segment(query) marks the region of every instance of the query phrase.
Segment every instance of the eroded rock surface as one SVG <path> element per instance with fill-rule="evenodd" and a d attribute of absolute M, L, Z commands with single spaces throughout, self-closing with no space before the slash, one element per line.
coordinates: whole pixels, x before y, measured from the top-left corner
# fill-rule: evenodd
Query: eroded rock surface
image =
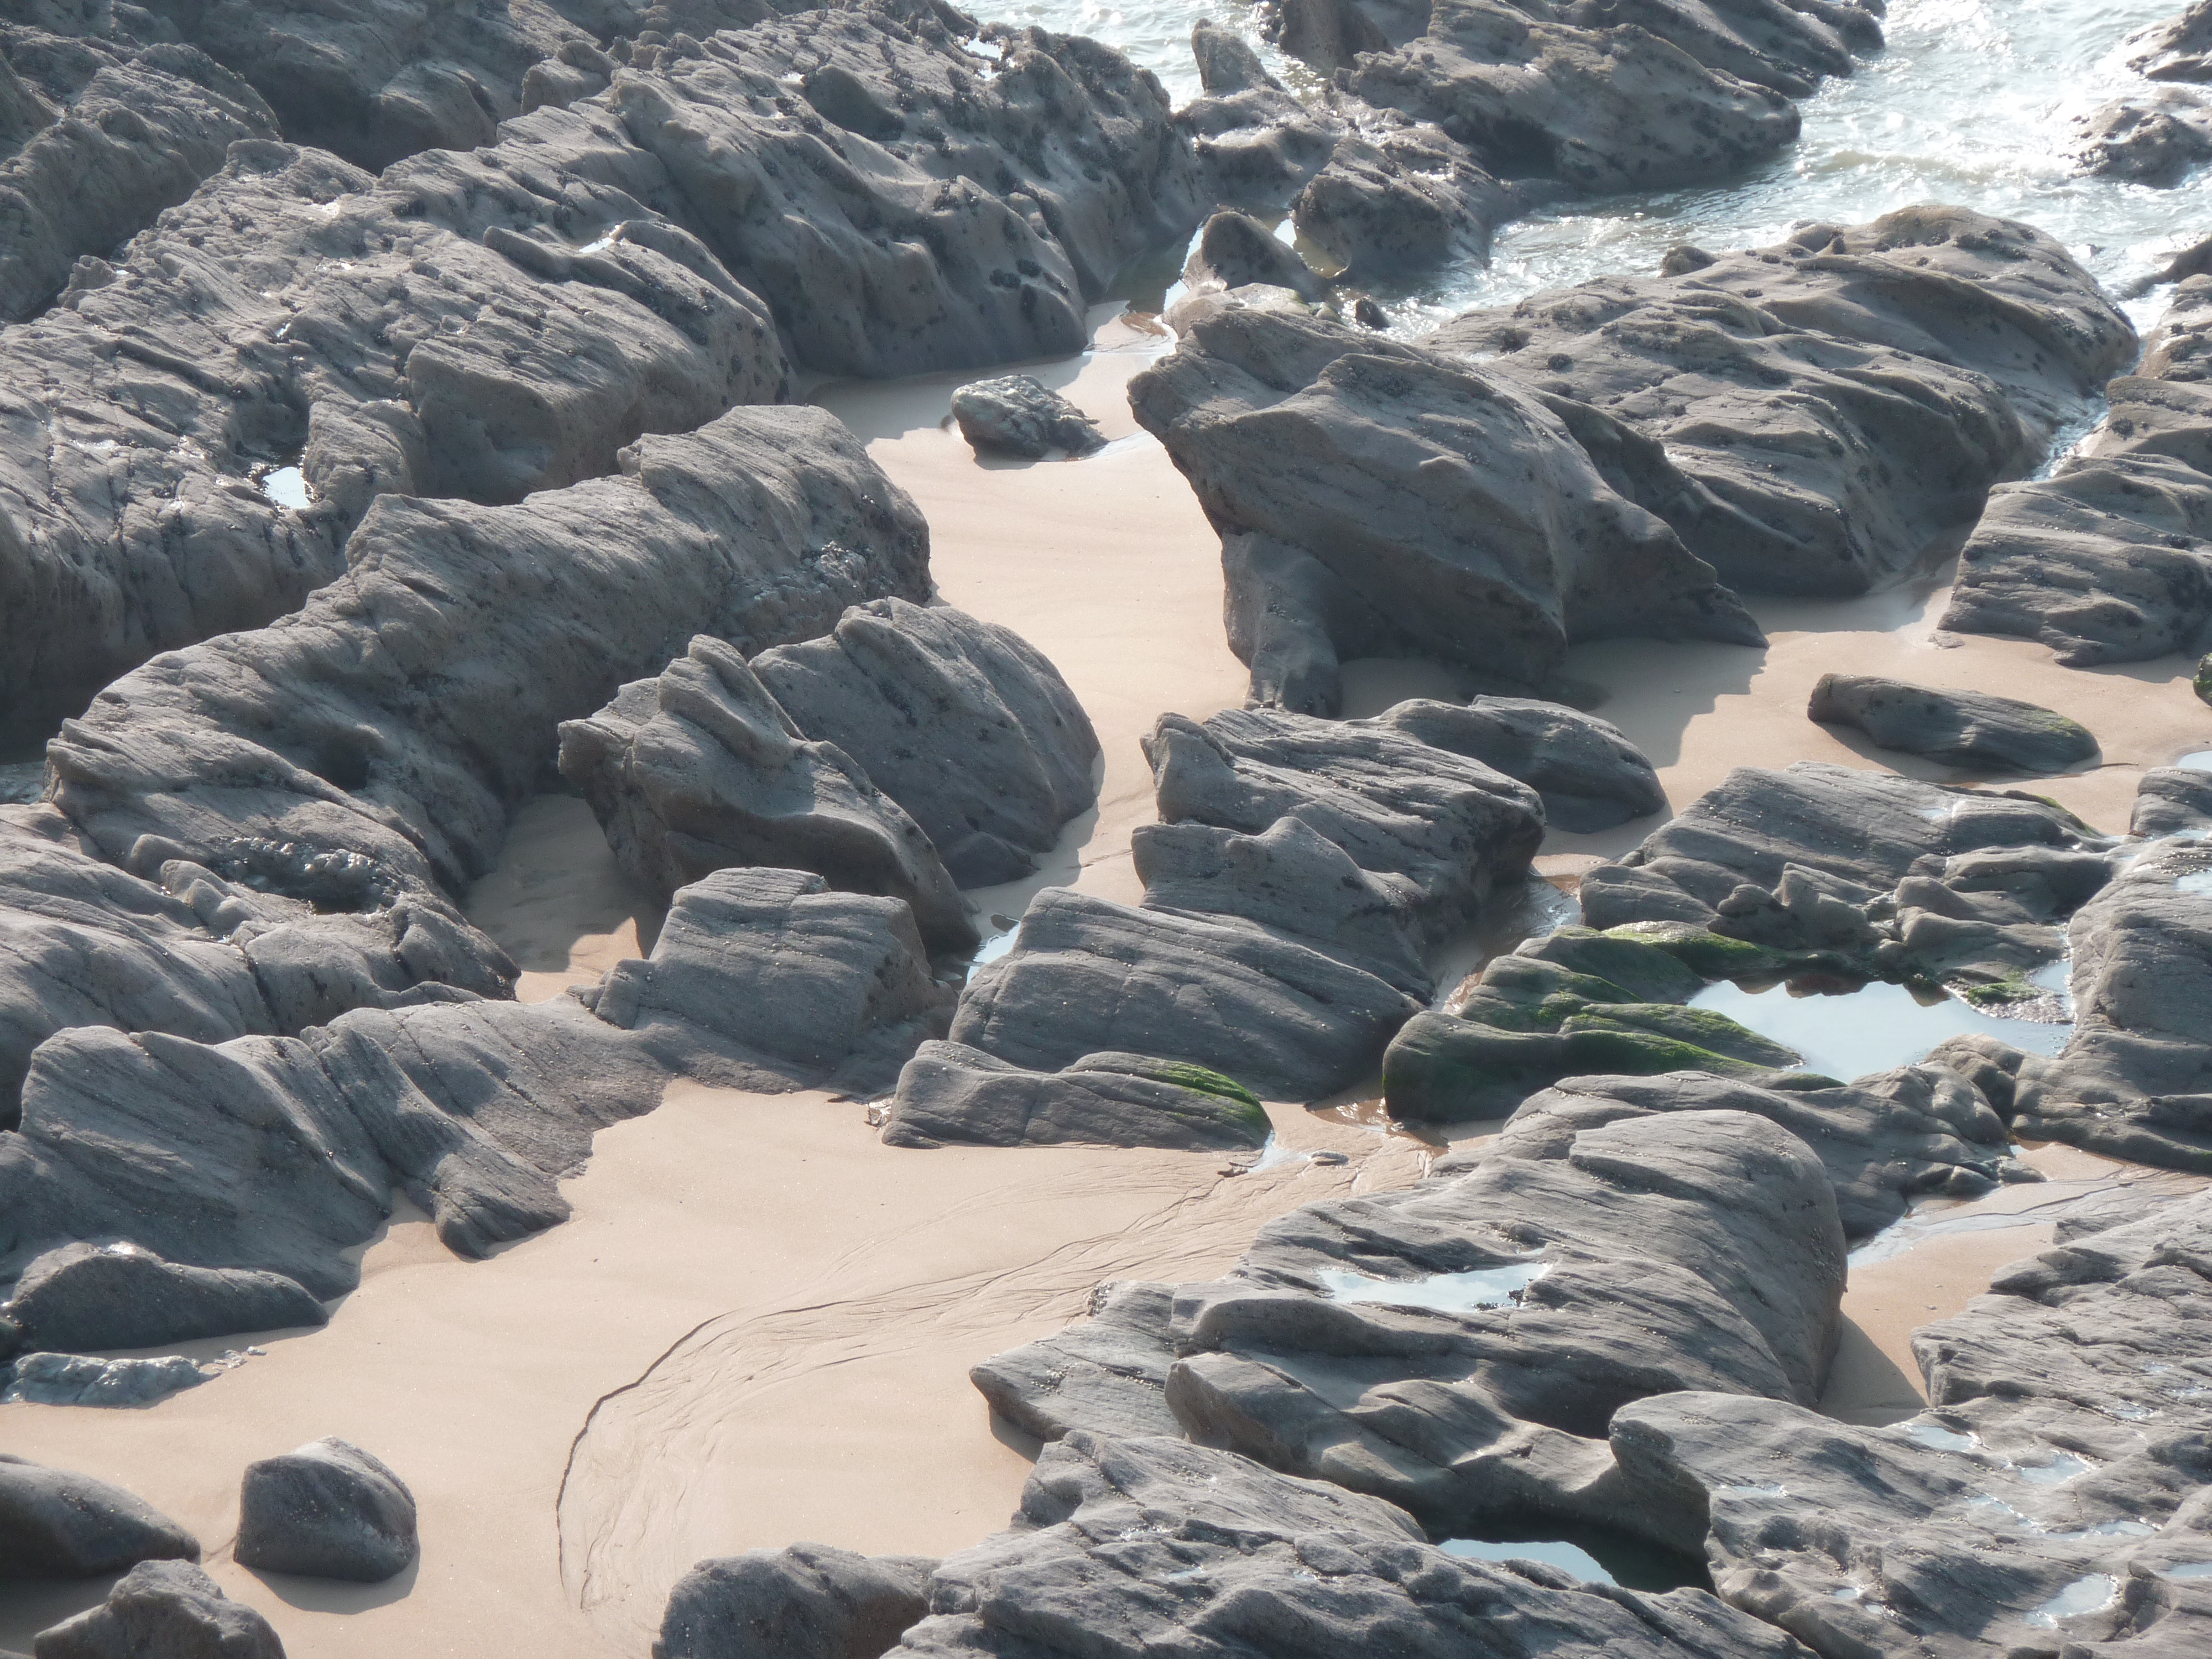
<path fill-rule="evenodd" d="M 902 1070 L 883 1139 L 890 1146 L 927 1146 L 950 1142 L 1011 1146 L 1081 1143 L 1198 1149 L 1260 1147 L 1271 1133 L 1266 1110 L 1247 1088 L 1202 1066 L 1126 1054 L 1087 1054 L 1057 1073 L 1030 1072 L 957 1042 L 927 1042 Z"/>
<path fill-rule="evenodd" d="M 767 1651 L 781 1659 L 876 1659 L 927 1612 L 925 1586 L 936 1562 L 921 1558 L 862 1555 L 823 1545 L 799 1543 L 778 1551 L 761 1550 L 700 1562 L 672 1589 L 652 1659 L 747 1659 Z"/>
<path fill-rule="evenodd" d="M 141 1561 L 198 1559 L 200 1545 L 190 1534 L 126 1491 L 88 1475 L 40 1466 L 10 1455 L 0 1454 L 0 1578 L 82 1578 L 117 1572 Z"/>
<path fill-rule="evenodd" d="M 419 1552 L 415 1499 L 404 1481 L 380 1460 L 343 1439 L 327 1437 L 247 1466 L 241 1486 L 240 1528 L 233 1554 L 240 1564 L 261 1571 L 364 1583 L 388 1580 L 414 1564 Z"/>
<path fill-rule="evenodd" d="M 1030 375 L 1012 375 L 971 383 L 955 392 L 951 410 L 962 434 L 975 451 L 1039 459 L 1057 450 L 1078 458 L 1095 453 L 1105 441 L 1094 422 L 1066 399 L 1049 391 Z"/>
<path fill-rule="evenodd" d="M 1978 692 L 1936 690 L 1878 677 L 1831 673 L 1822 677 L 1811 695 L 1807 714 L 1814 721 L 1849 726 L 1863 731 L 1878 745 L 1965 768 L 2045 774 L 2062 771 L 2096 757 L 2098 740 L 2087 728 L 2035 703 Z"/>
<path fill-rule="evenodd" d="M 24 1269 L 0 1315 L 16 1325 L 25 1348 L 70 1352 L 143 1348 L 208 1336 L 322 1325 L 328 1316 L 321 1304 L 300 1285 L 276 1273 L 182 1267 L 127 1243 L 100 1245 L 82 1243 L 62 1247 L 36 1258 Z"/>
<path fill-rule="evenodd" d="M 222 1659 L 284 1659 L 284 1649 L 275 1631 L 257 1610 L 227 1598 L 212 1578 L 197 1566 L 180 1561 L 147 1561 L 132 1567 L 113 1587 L 105 1601 L 36 1637 L 33 1659 L 137 1659 L 137 1656 L 185 1659 L 186 1656 L 220 1655 Z"/>

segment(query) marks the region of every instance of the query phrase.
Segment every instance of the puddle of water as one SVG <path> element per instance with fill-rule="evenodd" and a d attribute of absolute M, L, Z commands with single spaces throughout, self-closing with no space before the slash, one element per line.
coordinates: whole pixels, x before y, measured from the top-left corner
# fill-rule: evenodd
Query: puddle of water
<path fill-rule="evenodd" d="M 2178 892 L 2196 896 L 2212 896 L 2212 870 L 2188 872 L 2178 878 L 2175 884 Z"/>
<path fill-rule="evenodd" d="M 1930 1002 L 1905 986 L 1875 981 L 1850 992 L 1800 994 L 1784 984 L 1755 991 L 1720 981 L 1692 997 L 1690 1006 L 1725 1014 L 1749 1029 L 1797 1051 L 1808 1069 L 1844 1080 L 1916 1062 L 1948 1037 L 1968 1033 L 1989 1034 L 2029 1053 L 2058 1054 L 2073 1031 L 2070 1025 L 1988 1015 L 1962 1000 L 1945 994 Z"/>
<path fill-rule="evenodd" d="M 1923 1443 L 1939 1449 L 1952 1451 L 1966 1451 L 1976 1449 L 1980 1443 L 1977 1437 L 1968 1433 L 1960 1433 L 1933 1424 L 1914 1422 L 1900 1425 L 1906 1434 Z"/>
<path fill-rule="evenodd" d="M 2016 1473 L 2024 1480 L 2037 1485 L 2054 1486 L 2062 1484 L 2094 1467 L 2088 1461 L 2071 1454 L 2058 1453 L 2050 1463 L 2031 1466 L 2016 1466 Z"/>
<path fill-rule="evenodd" d="M 1613 1584 L 1635 1590 L 1658 1594 L 1686 1587 L 1711 1591 L 1711 1581 L 1700 1558 L 1671 1550 L 1601 1527 L 1548 1522 L 1542 1523 L 1547 1537 L 1488 1540 L 1453 1538 L 1443 1540 L 1438 1547 L 1463 1559 L 1498 1561 L 1516 1559 L 1539 1560 L 1593 1583 Z"/>
<path fill-rule="evenodd" d="M 1018 929 L 1017 922 L 987 936 L 972 957 L 965 974 L 965 980 L 971 980 L 981 968 L 1009 954 L 1013 949 Z"/>
<path fill-rule="evenodd" d="M 1517 1303 L 1523 1290 L 1549 1272 L 1549 1262 L 1532 1262 L 1401 1280 L 1378 1279 L 1346 1268 L 1324 1268 L 1316 1275 L 1328 1296 L 1338 1301 L 1451 1312 L 1466 1312 L 1501 1307 Z"/>
<path fill-rule="evenodd" d="M 45 767 L 43 760 L 0 764 L 0 804 L 32 804 L 39 800 L 43 793 Z"/>
<path fill-rule="evenodd" d="M 1588 1551 L 1565 1540 L 1528 1540 L 1498 1542 L 1458 1538 L 1445 1540 L 1439 1547 L 1444 1553 L 1464 1559 L 1490 1561 L 1530 1559 L 1557 1567 L 1585 1582 L 1612 1585 L 1619 1582 Z"/>
<path fill-rule="evenodd" d="M 2072 1582 L 2050 1600 L 2025 1615 L 2025 1623 L 2038 1628 L 2055 1628 L 2060 1620 L 2101 1610 L 2111 1606 L 2118 1597 L 2118 1580 L 2110 1574 L 2091 1574 Z"/>
<path fill-rule="evenodd" d="M 2182 756 L 2173 763 L 2174 766 L 2184 769 L 2212 771 L 2212 749 L 2193 752 Z"/>
<path fill-rule="evenodd" d="M 2058 1541 L 2081 1541 L 2094 1538 L 2114 1536 L 2148 1536 L 2157 1529 L 2150 1525 L 2136 1520 L 2117 1519 L 2100 1522 L 2076 1530 L 2047 1533 L 2045 1536 Z"/>
<path fill-rule="evenodd" d="M 265 496 L 282 506 L 296 510 L 305 510 L 312 505 L 312 500 L 301 468 L 297 465 L 271 470 L 258 479 L 258 486 Z"/>
<path fill-rule="evenodd" d="M 2212 1562 L 2192 1562 L 2174 1564 L 2154 1571 L 2167 1577 L 2184 1580 L 2212 1577 Z"/>

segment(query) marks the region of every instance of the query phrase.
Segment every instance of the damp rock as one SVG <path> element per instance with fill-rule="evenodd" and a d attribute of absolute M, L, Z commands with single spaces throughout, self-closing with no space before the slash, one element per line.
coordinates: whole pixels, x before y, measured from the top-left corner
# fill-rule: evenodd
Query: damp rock
<path fill-rule="evenodd" d="M 1325 285 L 1293 249 L 1276 239 L 1266 227 L 1245 214 L 1224 210 L 1211 216 L 1203 226 L 1183 270 L 1183 280 L 1194 292 L 1212 289 L 1231 290 L 1254 285 L 1287 289 L 1310 304 L 1321 299 Z"/>
<path fill-rule="evenodd" d="M 2079 723 L 2033 703 L 1980 692 L 1932 689 L 1878 677 L 1830 673 L 1823 675 L 1812 693 L 1807 715 L 1816 722 L 1851 726 L 1865 732 L 1877 745 L 1962 767 L 2044 774 L 2060 772 L 2094 757 L 2100 751 L 2095 736 Z"/>
<path fill-rule="evenodd" d="M 0 1401 L 26 1401 L 42 1405 L 127 1407 L 143 1406 L 208 1381 L 210 1374 L 195 1361 L 182 1356 L 104 1359 L 71 1354 L 35 1352 L 17 1354 L 12 1378 L 0 1391 Z"/>
<path fill-rule="evenodd" d="M 1094 1292 L 1088 1317 L 1041 1341 L 1000 1353 L 970 1370 L 969 1379 L 1000 1418 L 1042 1442 L 1051 1443 L 1075 1429 L 1117 1438 L 1161 1436 L 1179 1439 L 1183 1431 L 1165 1401 L 1166 1376 L 1176 1358 L 1171 1330 L 1174 1286 L 1146 1281 L 1123 1281 L 1100 1285 Z"/>
<path fill-rule="evenodd" d="M 2197 830 L 2212 830 L 2212 773 L 2178 767 L 2148 770 L 2139 781 L 2130 825 L 2130 835 L 2147 839 L 2155 839 Z"/>
<path fill-rule="evenodd" d="M 561 727 L 561 769 L 588 799 L 623 869 L 663 896 L 731 866 L 810 870 L 841 890 L 903 900 L 936 949 L 972 948 L 977 939 L 969 911 L 928 836 L 842 748 L 804 737 L 732 645 L 702 634 L 655 679 L 632 682 L 596 714 Z"/>
<path fill-rule="evenodd" d="M 924 606 L 896 597 L 848 609 L 833 629 L 817 637 L 771 648 L 751 659 L 753 672 L 806 737 L 833 744 L 862 766 L 870 781 L 902 807 L 929 836 L 954 879 L 965 888 L 1018 879 L 1054 845 L 1066 823 L 1095 804 L 1098 741 L 1078 699 L 1052 664 L 1014 632 L 945 605 Z"/>
<path fill-rule="evenodd" d="M 250 1463 L 242 1480 L 239 1530 L 233 1553 L 239 1564 L 257 1570 L 365 1583 L 388 1580 L 413 1565 L 418 1556 L 416 1502 L 404 1481 L 379 1459 L 341 1438 L 325 1437 L 283 1455 Z"/>
<path fill-rule="evenodd" d="M 1089 455 L 1103 447 L 1104 440 L 1092 420 L 1066 398 L 1045 387 L 1032 376 L 1016 374 L 970 383 L 954 392 L 951 410 L 963 436 L 978 452 L 1040 459 L 1056 451 L 1075 458 Z"/>
<path fill-rule="evenodd" d="M 221 1655 L 222 1659 L 283 1659 L 284 1650 L 275 1631 L 258 1611 L 226 1597 L 212 1578 L 197 1566 L 178 1561 L 147 1561 L 134 1566 L 113 1586 L 104 1602 L 38 1635 L 34 1644 L 35 1659 L 117 1659 L 121 1656 L 182 1659 L 202 1654 Z"/>
<path fill-rule="evenodd" d="M 131 1492 L 91 1476 L 40 1465 L 0 1453 L 0 1577 L 40 1579 L 93 1577 L 118 1571 L 147 1559 L 197 1559 L 201 1547 L 193 1536 Z"/>
<path fill-rule="evenodd" d="M 2153 187 L 2172 187 L 2212 157 L 2212 100 L 2182 86 L 2152 87 L 2107 103 L 2079 119 L 2080 155 L 2082 171 Z"/>
<path fill-rule="evenodd" d="M 777 1091 L 829 1083 L 867 1094 L 887 1085 L 920 1042 L 942 1033 L 950 1014 L 951 994 L 932 977 L 927 953 L 908 908 L 898 899 L 833 890 L 819 874 L 794 869 L 724 869 L 678 890 L 649 960 L 619 963 L 586 998 L 599 1020 L 636 1035 L 670 1069 L 728 1086 Z"/>
<path fill-rule="evenodd" d="M 1069 1143 L 1201 1150 L 1261 1147 L 1271 1132 L 1267 1115 L 1256 1097 L 1237 1081 L 1200 1066 L 1156 1060 L 1136 1054 L 1087 1054 L 1057 1073 L 1031 1072 L 956 1042 L 925 1042 L 900 1073 L 883 1140 L 890 1146 L 924 1146 L 951 1143 L 1011 1146 Z"/>
<path fill-rule="evenodd" d="M 1558 415 L 1489 369 L 1320 319 L 1243 307 L 1194 321 L 1175 353 L 1131 381 L 1132 406 L 1140 424 L 1161 439 L 1223 538 L 1230 644 L 1253 671 L 1253 702 L 1327 715 L 1341 708 L 1340 659 L 1364 655 L 1423 656 L 1467 665 L 1497 681 L 1535 685 L 1557 669 L 1571 641 L 1619 634 L 1754 642 L 1761 636 L 1738 602 L 1660 520 L 1620 494 Z M 1541 501 L 1534 517 L 1512 504 Z"/>
<path fill-rule="evenodd" d="M 927 1614 L 926 1583 L 936 1563 L 923 1558 L 864 1555 L 819 1544 L 798 1543 L 776 1551 L 764 1549 L 701 1561 L 672 1589 L 653 1650 L 653 1659 L 744 1659 L 770 1650 L 781 1659 L 872 1659 L 897 1645 L 902 1634 Z"/>
<path fill-rule="evenodd" d="M 1423 699 L 1400 703 L 1376 719 L 1424 743 L 1475 759 L 1537 790 L 1548 827 L 1576 834 L 1596 832 L 1663 810 L 1666 798 L 1650 760 L 1611 723 L 1559 703 L 1496 696 L 1479 696 L 1466 707 Z"/>
<path fill-rule="evenodd" d="M 301 1285 L 276 1273 L 195 1267 L 173 1263 L 128 1243 L 80 1243 L 64 1246 L 37 1257 L 24 1269 L 2 1312 L 17 1325 L 25 1347 L 64 1352 L 149 1347 L 198 1338 L 321 1325 L 328 1319 L 322 1304 Z"/>

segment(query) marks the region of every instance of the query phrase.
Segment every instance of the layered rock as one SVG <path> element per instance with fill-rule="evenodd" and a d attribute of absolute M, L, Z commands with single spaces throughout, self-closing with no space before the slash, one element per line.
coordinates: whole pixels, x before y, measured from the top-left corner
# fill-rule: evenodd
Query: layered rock
<path fill-rule="evenodd" d="M 100 1246 L 77 1243 L 46 1253 L 25 1267 L 0 1316 L 15 1324 L 26 1349 L 65 1351 L 143 1348 L 225 1334 L 321 1326 L 328 1316 L 321 1304 L 300 1285 L 276 1273 L 179 1266 L 125 1243 Z"/>
<path fill-rule="evenodd" d="M 1623 633 L 1755 641 L 1760 635 L 1738 603 L 1662 522 L 1617 492 L 1562 420 L 1541 402 L 1481 369 L 1312 319 L 1235 309 L 1198 322 L 1176 353 L 1131 382 L 1132 405 L 1140 422 L 1161 438 L 1223 538 L 1231 646 L 1254 669 L 1253 700 L 1301 711 L 1333 714 L 1340 704 L 1338 659 L 1361 654 L 1424 655 L 1464 664 L 1495 681 L 1534 685 L 1556 668 L 1571 642 Z"/>
<path fill-rule="evenodd" d="M 588 799 L 621 867 L 663 896 L 732 866 L 811 871 L 838 889 L 902 900 L 936 949 L 971 949 L 977 938 L 966 906 L 927 835 L 835 744 L 805 739 L 732 646 L 702 634 L 655 679 L 631 682 L 597 715 L 561 727 L 562 771 Z"/>
<path fill-rule="evenodd" d="M 1031 1072 L 956 1042 L 927 1042 L 902 1070 L 882 1139 L 889 1145 L 922 1148 L 951 1142 L 1009 1146 L 1079 1143 L 1195 1149 L 1259 1148 L 1272 1133 L 1268 1117 L 1257 1097 L 1235 1081 L 1200 1066 L 1128 1054 L 1087 1054 L 1056 1073 Z"/>
<path fill-rule="evenodd" d="M 1936 690 L 1879 677 L 1832 674 L 1823 675 L 1809 698 L 1808 717 L 1817 722 L 1852 726 L 1865 732 L 1877 745 L 1969 769 L 2043 774 L 2063 771 L 2096 757 L 2099 743 L 2087 727 L 2037 704 L 1984 693 Z"/>
<path fill-rule="evenodd" d="M 2000 488 L 1962 551 L 1957 580 L 1941 625 L 1950 631 L 2036 638 L 2070 665 L 2147 659 L 2178 651 L 2195 655 L 2212 647 L 2212 399 L 2203 388 L 2212 328 L 2212 277 L 2195 274 L 2181 280 L 2134 374 L 2112 381 L 2107 419 L 2047 478 Z"/>
<path fill-rule="evenodd" d="M 849 609 L 828 633 L 771 649 L 753 659 L 752 669 L 801 732 L 839 747 L 927 833 L 952 877 L 963 886 L 996 884 L 1029 873 L 1070 820 L 1095 804 L 1098 741 L 1074 693 L 1045 658 L 1012 631 L 944 605 L 925 607 L 896 597 Z"/>
<path fill-rule="evenodd" d="M 621 962 L 582 997 L 601 1021 L 637 1034 L 642 1047 L 673 1072 L 730 1086 L 769 1091 L 821 1085 L 869 1095 L 887 1087 L 919 1043 L 945 1030 L 953 993 L 932 978 L 927 952 L 911 910 L 898 898 L 830 891 L 821 875 L 790 869 L 741 869 L 716 872 L 677 893 L 648 960 Z"/>

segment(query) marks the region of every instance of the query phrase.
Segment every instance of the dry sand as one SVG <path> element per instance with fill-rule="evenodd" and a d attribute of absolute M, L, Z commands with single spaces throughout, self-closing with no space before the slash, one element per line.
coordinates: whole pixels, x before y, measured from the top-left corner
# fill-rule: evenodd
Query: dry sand
<path fill-rule="evenodd" d="M 993 1352 L 1059 1328 L 1105 1278 L 1202 1276 L 1228 1266 L 1262 1219 L 1303 1201 L 1416 1179 L 1423 1148 L 1360 1112 L 1275 1112 L 1285 1143 L 1351 1152 L 1346 1166 L 1291 1163 L 1231 1180 L 1217 1156 L 1090 1150 L 892 1152 L 876 1144 L 857 1107 L 811 1094 L 760 1097 L 680 1085 L 659 1112 L 602 1133 L 587 1170 L 565 1185 L 575 1218 L 482 1264 L 455 1262 L 418 1215 L 402 1215 L 365 1251 L 363 1283 L 323 1332 L 285 1339 L 204 1387 L 137 1412 L 0 1407 L 0 1448 L 118 1480 L 199 1532 L 225 1588 L 270 1615 L 296 1659 L 408 1655 L 547 1659 L 641 1654 L 669 1583 L 697 1557 L 809 1537 L 870 1551 L 946 1552 L 1002 1525 L 1027 1468 L 1023 1448 L 994 1438 L 965 1368 Z M 1085 406 L 1115 442 L 1082 463 L 981 463 L 944 424 L 955 376 L 821 392 L 930 518 L 937 581 L 946 600 L 1019 630 L 1058 665 L 1090 711 L 1104 747 L 1102 798 L 1036 878 L 979 896 L 987 912 L 1011 917 L 1048 880 L 1134 899 L 1127 832 L 1151 816 L 1150 780 L 1136 741 L 1169 708 L 1201 717 L 1241 700 L 1245 675 L 1223 642 L 1217 541 L 1157 443 L 1133 429 L 1121 387 L 1164 342 L 1109 322 L 1092 355 L 1031 371 Z M 1984 641 L 1944 650 L 1929 635 L 1941 594 L 1761 608 L 1771 650 L 1615 642 L 1573 653 L 1577 694 L 1646 747 L 1678 805 L 1739 763 L 1874 760 L 1802 716 L 1812 680 L 1832 667 L 1989 688 L 2040 700 L 2091 725 L 2106 745 L 2103 769 L 2039 786 L 2100 824 L 2119 826 L 2138 770 L 2212 743 L 2212 720 L 2164 663 L 2091 673 L 2057 669 L 2039 647 Z M 406 1476 L 422 1505 L 423 1563 L 392 1584 L 356 1588 L 259 1577 L 228 1561 L 239 1474 L 246 1462 L 331 1432 L 360 1441 Z M 650 943 L 659 915 L 619 878 L 580 801 L 550 798 L 529 808 L 470 909 L 519 959 L 526 998 L 552 996 Z M 1905 1332 L 1983 1289 L 1991 1267 L 2037 1249 L 2049 1228 L 2030 1211 L 2001 1231 L 1940 1233 L 1852 1279 L 1852 1328 L 1828 1407 L 1875 1421 L 1915 1403 Z M 1354 714 L 1456 685 L 1431 664 L 1349 664 Z M 105 1588 L 0 1589 L 0 1646 L 16 1645 Z M 1540 869 L 1563 880 L 1649 832 L 1649 820 L 1599 837 L 1553 836 Z M 2069 1180 L 2118 1178 L 2068 1165 Z"/>

